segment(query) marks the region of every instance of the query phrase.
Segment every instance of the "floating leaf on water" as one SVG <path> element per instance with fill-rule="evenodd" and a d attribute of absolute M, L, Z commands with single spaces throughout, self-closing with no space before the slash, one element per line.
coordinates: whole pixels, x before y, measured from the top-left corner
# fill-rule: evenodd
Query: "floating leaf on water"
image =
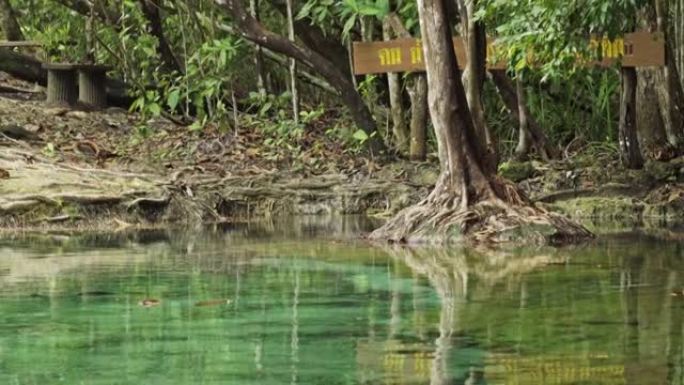
<path fill-rule="evenodd" d="M 161 304 L 161 302 L 159 299 L 147 298 L 148 299 L 144 299 L 138 303 L 140 304 L 138 305 L 145 307 L 153 307 L 157 306 Z"/>

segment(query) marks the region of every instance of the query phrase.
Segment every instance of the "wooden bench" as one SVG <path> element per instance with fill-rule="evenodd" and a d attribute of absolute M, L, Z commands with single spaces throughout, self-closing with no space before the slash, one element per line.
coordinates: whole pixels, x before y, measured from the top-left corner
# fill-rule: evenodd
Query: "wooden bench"
<path fill-rule="evenodd" d="M 47 56 L 42 66 L 48 73 L 47 104 L 74 106 L 77 102 L 89 108 L 106 108 L 107 104 L 106 89 L 107 78 L 106 73 L 111 67 L 101 65 L 89 64 L 55 63 L 48 62 Z M 41 43 L 33 41 L 0 41 L 0 48 L 44 47 Z"/>
<path fill-rule="evenodd" d="M 113 67 L 103 65 L 91 64 L 82 64 L 77 66 L 78 75 L 79 93 L 78 101 L 88 107 L 101 109 L 107 107 L 107 95 L 106 90 L 107 78 L 106 73 Z"/>
<path fill-rule="evenodd" d="M 58 105 L 63 105 L 70 106 L 75 105 L 78 99 L 77 68 L 76 64 L 60 63 L 43 63 L 42 67 L 47 70 L 48 76 L 47 99 L 47 104 Z"/>
<path fill-rule="evenodd" d="M 44 63 L 42 67 L 48 71 L 48 82 L 47 103 L 50 104 L 71 106 L 76 104 L 77 102 L 87 107 L 100 109 L 101 108 L 106 108 L 107 104 L 106 86 L 107 80 L 106 73 L 111 67 L 100 65 L 83 64 L 61 63 Z"/>

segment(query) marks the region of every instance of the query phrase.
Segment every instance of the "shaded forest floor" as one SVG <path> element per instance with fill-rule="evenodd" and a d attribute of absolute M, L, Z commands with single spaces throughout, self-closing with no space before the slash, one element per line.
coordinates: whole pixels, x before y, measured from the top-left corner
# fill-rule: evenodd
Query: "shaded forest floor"
<path fill-rule="evenodd" d="M 371 158 L 350 150 L 326 132 L 327 118 L 314 122 L 298 137 L 283 139 L 260 129 L 258 121 L 244 124 L 239 131 L 220 132 L 214 128 L 194 133 L 166 118 L 151 120 L 142 130 L 139 117 L 117 107 L 98 112 L 45 106 L 41 90 L 0 75 L 0 224 L 3 228 L 110 229 L 175 225 L 199 225 L 209 222 L 237 221 L 257 217 L 320 214 L 363 214 L 385 218 L 427 195 L 438 176 L 437 162 L 411 163 L 404 160 Z M 606 232 L 605 223 L 622 223 L 629 226 L 660 226 L 684 221 L 684 157 L 667 162 L 649 162 L 644 170 L 632 171 L 622 169 L 614 155 L 589 153 L 580 149 L 553 163 L 504 163 L 501 173 L 518 182 L 533 200 L 549 208 L 583 220 L 590 227 Z"/>

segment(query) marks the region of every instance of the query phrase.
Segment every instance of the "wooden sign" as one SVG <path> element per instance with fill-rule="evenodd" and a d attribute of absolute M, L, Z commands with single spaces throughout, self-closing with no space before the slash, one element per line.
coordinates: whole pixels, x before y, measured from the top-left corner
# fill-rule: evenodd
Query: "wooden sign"
<path fill-rule="evenodd" d="M 353 50 L 354 73 L 358 75 L 394 72 L 417 72 L 425 70 L 421 40 L 413 39 L 398 39 L 389 41 L 375 42 L 354 42 Z M 588 66 L 613 66 L 620 60 L 623 67 L 656 67 L 665 65 L 665 43 L 661 34 L 645 32 L 636 32 L 614 40 L 592 38 L 588 43 L 589 49 L 594 51 L 601 60 L 586 60 L 582 64 Z M 463 39 L 459 37 L 454 37 L 454 47 L 459 65 L 462 69 L 466 62 L 466 52 Z M 490 39 L 487 48 L 489 58 L 500 56 L 495 53 L 503 48 Z M 506 69 L 506 63 L 488 63 L 488 69 Z"/>

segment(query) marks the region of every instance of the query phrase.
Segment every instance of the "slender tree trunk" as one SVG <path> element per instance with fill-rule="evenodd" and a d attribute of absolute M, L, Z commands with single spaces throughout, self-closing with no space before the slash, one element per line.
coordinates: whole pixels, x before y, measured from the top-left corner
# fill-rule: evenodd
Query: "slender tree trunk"
<path fill-rule="evenodd" d="M 637 79 L 636 70 L 633 68 L 622 68 L 622 83 L 619 128 L 619 145 L 621 157 L 624 166 L 631 169 L 640 169 L 643 165 L 643 159 L 641 153 L 637 135 L 636 118 L 637 110 L 636 101 Z"/>
<path fill-rule="evenodd" d="M 290 58 L 289 64 L 290 86 L 292 99 L 293 117 L 295 124 L 299 124 L 299 96 L 297 84 L 297 63 L 294 58 Z M 294 20 L 292 0 L 286 0 L 287 12 L 288 36 L 289 40 L 294 43 L 295 41 Z"/>
<path fill-rule="evenodd" d="M 13 9 L 9 0 L 0 0 L 0 13 L 2 32 L 3 30 L 5 38 L 9 41 L 20 41 L 25 40 L 24 35 L 17 20 L 16 15 Z"/>
<path fill-rule="evenodd" d="M 509 111 L 514 115 L 515 119 L 519 121 L 521 108 L 523 109 L 527 118 L 527 123 L 528 135 L 531 140 L 533 146 L 542 158 L 546 161 L 557 158 L 560 154 L 558 149 L 550 141 L 539 124 L 530 113 L 529 109 L 525 103 L 520 103 L 517 97 L 517 91 L 511 80 L 504 71 L 491 71 L 492 79 L 504 103 Z"/>
<path fill-rule="evenodd" d="M 146 19 L 149 24 L 148 26 L 150 34 L 156 38 L 158 42 L 157 49 L 159 56 L 161 59 L 164 67 L 169 71 L 177 71 L 181 73 L 184 73 L 183 65 L 174 53 L 167 39 L 163 29 L 162 17 L 160 11 L 160 5 L 162 0 L 140 0 L 141 8 Z"/>
<path fill-rule="evenodd" d="M 427 156 L 427 126 L 429 117 L 427 101 L 428 99 L 428 88 L 426 75 L 423 73 L 415 73 L 410 75 L 407 88 L 411 104 L 410 137 L 410 144 L 409 155 L 411 160 L 419 162 L 425 160 Z M 397 36 L 404 38 L 411 38 L 412 36 L 395 13 L 392 13 L 385 18 L 387 22 Z"/>
<path fill-rule="evenodd" d="M 254 60 L 257 79 L 256 78 L 258 92 L 262 97 L 266 96 L 268 92 L 266 86 L 266 81 L 264 61 L 263 49 L 260 45 L 255 45 L 255 55 Z M 250 0 L 250 14 L 255 20 L 260 21 L 259 12 L 259 0 Z"/>
<path fill-rule="evenodd" d="M 684 0 L 676 0 L 674 17 L 670 25 L 675 27 L 671 30 L 674 34 L 674 46 L 673 48 L 674 52 L 672 57 L 676 58 L 676 66 L 679 70 L 679 83 L 682 88 L 684 88 Z"/>
<path fill-rule="evenodd" d="M 390 114 L 392 121 L 392 129 L 396 147 L 401 154 L 406 154 L 409 149 L 409 129 L 406 123 L 403 103 L 401 79 L 398 73 L 387 73 L 390 108 Z M 392 40 L 389 22 L 385 21 L 383 24 L 383 40 Z"/>
<path fill-rule="evenodd" d="M 418 162 L 425 161 L 427 157 L 427 137 L 428 109 L 428 90 L 427 79 L 424 74 L 413 74 L 408 88 L 409 96 L 411 101 L 410 144 L 410 160 Z"/>
<path fill-rule="evenodd" d="M 473 119 L 473 123 L 480 142 L 479 146 L 486 149 L 483 165 L 489 172 L 495 172 L 497 168 L 498 156 L 495 141 L 486 122 L 486 117 L 482 97 L 482 89 L 484 84 L 486 71 L 486 43 L 485 27 L 483 23 L 475 19 L 475 11 L 478 0 L 457 0 L 458 9 L 461 20 L 461 34 L 465 40 L 467 61 L 463 78 L 469 108 Z"/>
<path fill-rule="evenodd" d="M 528 112 L 526 106 L 526 91 L 520 74 L 516 79 L 516 93 L 518 105 L 518 114 L 519 122 L 518 135 L 519 133 L 518 143 L 515 150 L 515 158 L 519 160 L 525 160 L 530 152 L 531 146 L 531 136 L 529 133 L 529 127 Z"/>
<path fill-rule="evenodd" d="M 85 30 L 86 38 L 86 51 L 85 62 L 89 64 L 94 64 L 96 59 L 96 47 L 95 40 L 96 34 L 94 5 L 90 3 L 90 10 L 89 14 L 86 18 Z"/>
<path fill-rule="evenodd" d="M 307 47 L 276 34 L 264 28 L 262 24 L 257 21 L 246 12 L 240 0 L 215 0 L 216 3 L 231 13 L 236 27 L 242 37 L 266 48 L 294 59 L 321 75 L 330 85 L 337 89 L 343 102 L 348 109 L 358 128 L 364 131 L 369 137 L 368 145 L 372 153 L 378 154 L 386 149 L 381 137 L 377 133 L 377 127 L 373 117 L 363 99 L 354 86 L 346 73 L 341 72 L 335 64 L 319 53 Z"/>

